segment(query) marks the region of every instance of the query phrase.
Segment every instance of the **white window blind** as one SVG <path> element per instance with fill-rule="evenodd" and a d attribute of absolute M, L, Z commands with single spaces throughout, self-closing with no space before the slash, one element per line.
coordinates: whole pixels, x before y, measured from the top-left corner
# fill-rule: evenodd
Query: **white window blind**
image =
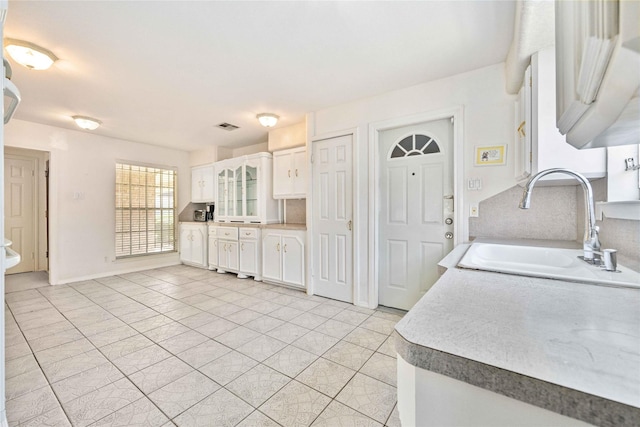
<path fill-rule="evenodd" d="M 116 242 L 116 258 L 176 251 L 175 207 L 176 189 L 176 170 L 130 164 L 116 163 L 116 198 L 115 202 L 116 224 L 115 236 Z"/>

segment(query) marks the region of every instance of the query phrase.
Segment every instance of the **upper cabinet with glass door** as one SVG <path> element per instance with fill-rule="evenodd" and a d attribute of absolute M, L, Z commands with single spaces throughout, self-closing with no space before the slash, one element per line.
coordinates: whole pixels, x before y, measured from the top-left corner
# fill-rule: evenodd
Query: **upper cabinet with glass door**
<path fill-rule="evenodd" d="M 216 163 L 218 196 L 216 203 L 216 221 L 223 222 L 254 223 L 278 223 L 282 222 L 281 202 L 272 198 L 272 176 L 273 172 L 272 157 L 271 153 L 259 153 L 226 160 Z"/>

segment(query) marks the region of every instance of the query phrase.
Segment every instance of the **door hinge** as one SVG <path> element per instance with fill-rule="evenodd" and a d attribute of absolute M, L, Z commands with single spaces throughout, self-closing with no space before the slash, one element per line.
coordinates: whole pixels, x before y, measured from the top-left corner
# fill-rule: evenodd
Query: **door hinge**
<path fill-rule="evenodd" d="M 49 257 L 49 253 L 47 250 L 45 253 L 45 257 L 48 258 Z"/>
<path fill-rule="evenodd" d="M 35 259 L 35 255 L 33 251 L 31 254 L 31 259 L 34 260 Z"/>
<path fill-rule="evenodd" d="M 310 161 L 313 165 L 314 158 L 314 156 L 312 153 L 310 157 Z"/>
<path fill-rule="evenodd" d="M 30 171 L 32 172 L 32 177 L 35 177 L 35 170 Z"/>
<path fill-rule="evenodd" d="M 45 177 L 48 178 L 49 176 L 49 171 L 48 169 L 43 173 L 45 173 Z"/>

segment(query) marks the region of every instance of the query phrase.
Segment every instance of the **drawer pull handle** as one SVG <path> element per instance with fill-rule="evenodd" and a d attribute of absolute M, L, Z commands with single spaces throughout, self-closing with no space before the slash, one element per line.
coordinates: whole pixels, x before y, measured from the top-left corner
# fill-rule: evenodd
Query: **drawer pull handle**
<path fill-rule="evenodd" d="M 227 236 L 231 234 L 229 232 L 225 232 L 226 237 Z"/>
<path fill-rule="evenodd" d="M 244 251 L 244 243 L 241 243 L 241 250 Z"/>
<path fill-rule="evenodd" d="M 245 235 L 249 236 L 252 234 L 249 232 L 245 232 Z"/>
<path fill-rule="evenodd" d="M 280 243 L 278 243 L 276 247 L 276 248 L 279 253 L 280 249 Z"/>
<path fill-rule="evenodd" d="M 291 170 L 288 170 L 288 176 L 290 179 L 291 175 Z"/>
<path fill-rule="evenodd" d="M 287 250 L 287 244 L 285 244 L 283 248 L 283 250 L 286 254 Z"/>

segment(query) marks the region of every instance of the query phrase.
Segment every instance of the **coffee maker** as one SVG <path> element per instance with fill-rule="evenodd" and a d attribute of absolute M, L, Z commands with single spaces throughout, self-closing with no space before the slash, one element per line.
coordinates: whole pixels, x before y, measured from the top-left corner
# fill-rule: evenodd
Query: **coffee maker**
<path fill-rule="evenodd" d="M 213 221 L 214 219 L 214 215 L 215 205 L 213 204 L 211 204 L 207 206 L 206 219 L 208 221 Z"/>

